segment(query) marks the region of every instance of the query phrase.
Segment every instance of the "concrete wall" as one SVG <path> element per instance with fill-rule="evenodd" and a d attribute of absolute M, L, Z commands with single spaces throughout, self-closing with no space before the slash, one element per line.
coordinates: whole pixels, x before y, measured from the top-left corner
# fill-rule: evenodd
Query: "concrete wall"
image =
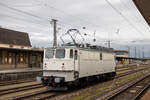
<path fill-rule="evenodd" d="M 7 69 L 14 69 L 15 67 L 15 65 L 11 64 L 12 65 L 8 64 L 0 64 L 0 70 Z"/>

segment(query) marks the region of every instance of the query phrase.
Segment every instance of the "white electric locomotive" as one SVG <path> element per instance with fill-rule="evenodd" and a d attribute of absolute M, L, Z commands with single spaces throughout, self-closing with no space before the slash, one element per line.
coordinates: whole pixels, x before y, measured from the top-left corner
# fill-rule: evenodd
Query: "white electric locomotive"
<path fill-rule="evenodd" d="M 65 46 L 54 48 L 49 48 L 45 49 L 44 53 L 43 70 L 43 76 L 42 80 L 45 85 L 52 89 L 66 89 L 71 85 L 78 85 L 82 86 L 86 85 L 91 78 L 95 78 L 99 79 L 104 76 L 110 77 L 114 77 L 116 73 L 115 54 L 113 53 L 113 49 L 99 46 L 78 45 L 74 46 L 68 45 L 63 45 Z"/>

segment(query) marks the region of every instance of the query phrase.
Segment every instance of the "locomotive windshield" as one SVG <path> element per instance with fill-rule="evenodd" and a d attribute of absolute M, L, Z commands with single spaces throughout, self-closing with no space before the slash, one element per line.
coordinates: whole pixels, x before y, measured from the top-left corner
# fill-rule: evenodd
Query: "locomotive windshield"
<path fill-rule="evenodd" d="M 56 49 L 56 53 L 55 58 L 65 58 L 65 49 Z"/>
<path fill-rule="evenodd" d="M 65 58 L 65 49 L 46 49 L 45 54 L 45 58 L 49 59 L 54 58 Z"/>
<path fill-rule="evenodd" d="M 50 49 L 46 49 L 45 55 L 46 56 L 44 57 L 49 59 L 54 57 L 54 50 Z"/>

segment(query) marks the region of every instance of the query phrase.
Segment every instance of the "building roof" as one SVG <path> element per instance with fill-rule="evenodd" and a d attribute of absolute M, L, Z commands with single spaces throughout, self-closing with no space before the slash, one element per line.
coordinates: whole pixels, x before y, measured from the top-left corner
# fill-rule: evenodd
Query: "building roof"
<path fill-rule="evenodd" d="M 149 7 L 150 3 L 150 0 L 133 0 L 133 1 L 142 15 L 146 21 L 149 25 L 150 27 L 150 12 L 149 14 L 150 10 L 150 5 Z"/>
<path fill-rule="evenodd" d="M 31 47 L 30 39 L 29 38 L 28 34 L 24 32 L 20 32 L 8 29 L 2 28 L 0 26 L 0 44 L 5 44 L 14 45 L 23 46 L 27 46 Z"/>
<path fill-rule="evenodd" d="M 128 51 L 126 50 L 114 50 L 115 54 L 117 52 L 123 52 L 128 53 Z"/>
<path fill-rule="evenodd" d="M 113 50 L 115 49 L 111 48 L 103 47 L 98 45 L 84 44 L 72 44 L 68 43 L 66 44 L 62 44 L 62 46 L 60 47 L 56 47 L 59 48 L 77 48 L 82 50 L 86 50 L 99 51 L 110 53 L 114 53 Z M 55 49 L 52 47 L 48 47 L 50 48 L 46 48 L 49 49 Z"/>
<path fill-rule="evenodd" d="M 4 47 L 0 47 L 0 50 L 8 50 L 21 51 L 27 51 L 40 52 L 44 53 L 44 49 L 40 48 L 32 48 L 28 49 L 18 48 L 10 48 Z"/>

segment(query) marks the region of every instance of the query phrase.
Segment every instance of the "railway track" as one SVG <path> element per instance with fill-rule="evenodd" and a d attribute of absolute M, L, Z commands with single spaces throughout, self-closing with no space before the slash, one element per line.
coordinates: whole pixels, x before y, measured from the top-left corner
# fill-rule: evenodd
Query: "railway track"
<path fill-rule="evenodd" d="M 73 97 L 70 97 L 70 100 L 96 100 L 96 99 L 105 95 L 111 91 L 113 91 L 111 90 L 119 86 L 122 86 L 128 83 L 129 82 L 130 82 L 136 79 L 137 78 L 138 78 L 148 73 L 149 73 L 150 70 L 146 68 L 142 69 L 144 70 L 139 70 L 135 72 L 136 71 L 129 72 L 129 73 L 116 76 L 115 80 L 106 82 L 103 84 L 98 85 L 94 88 L 87 90 L 82 93 L 82 92 L 79 93 L 81 94 Z M 100 100 L 104 100 L 102 99 L 97 99 Z M 121 99 L 119 100 L 123 100 L 125 99 Z M 137 76 L 135 77 L 132 76 Z M 103 99 L 106 100 L 108 99 Z M 126 99 L 129 100 L 131 99 Z M 141 73 L 140 75 L 139 73 L 140 73 Z M 138 77 L 138 73 L 139 75 Z M 61 100 L 63 100 L 62 98 Z M 130 78 L 131 77 L 133 78 Z M 119 82 L 121 83 L 118 83 Z"/>
<path fill-rule="evenodd" d="M 35 79 L 31 78 L 32 79 L 21 80 L 9 81 L 0 82 L 0 86 L 4 86 L 8 85 L 17 84 L 24 83 L 37 81 Z"/>
<path fill-rule="evenodd" d="M 13 100 L 44 100 L 52 97 L 57 96 L 58 93 L 53 93 L 49 90 L 42 90 L 44 91 L 39 91 L 31 93 L 32 94 L 27 94 L 25 95 L 12 98 L 10 99 Z"/>
<path fill-rule="evenodd" d="M 13 99 L 14 100 L 43 100 L 53 98 L 63 94 L 68 94 L 66 93 L 60 93 L 62 94 L 58 93 L 54 93 L 49 90 L 44 90 L 46 91 L 39 91 L 32 94 L 24 95 L 21 96 Z M 129 71 L 128 73 L 124 73 L 117 76 L 115 77 L 118 78 L 123 77 L 128 75 L 133 74 L 137 72 L 144 71 L 142 70 L 146 70 L 150 67 L 146 68 L 144 68 L 134 71 L 136 70 Z"/>
<path fill-rule="evenodd" d="M 150 68 L 150 67 L 145 67 L 140 69 L 136 69 L 123 73 L 119 74 L 114 78 L 117 78 L 125 76 L 131 74 L 136 73 L 140 71 L 143 71 Z"/>
<path fill-rule="evenodd" d="M 105 96 L 101 98 L 97 99 L 98 100 L 139 100 L 140 98 L 140 97 L 147 88 L 150 87 L 150 74 L 149 74 L 147 75 L 146 75 L 136 80 L 125 85 L 118 88 L 113 91 L 112 91 Z"/>
<path fill-rule="evenodd" d="M 141 65 L 143 67 L 147 67 L 147 64 L 139 64 L 135 65 L 131 66 L 132 65 L 128 66 L 130 65 L 123 67 L 117 67 L 117 70 L 116 68 L 117 72 L 119 72 L 129 70 L 133 70 L 139 68 L 141 68 Z"/>
<path fill-rule="evenodd" d="M 5 95 L 12 93 L 19 92 L 32 89 L 44 87 L 42 84 L 33 84 L 31 85 L 23 86 L 11 88 L 5 89 L 0 90 L 0 96 Z"/>
<path fill-rule="evenodd" d="M 121 68 L 118 64 L 117 66 L 117 69 L 128 68 L 134 67 L 138 65 L 136 64 L 129 64 L 125 65 L 122 65 Z M 146 64 L 142 64 L 138 63 L 141 65 L 148 65 Z"/>
<path fill-rule="evenodd" d="M 52 98 L 60 94 L 56 93 L 50 93 L 48 92 L 43 94 L 37 95 L 36 96 L 29 98 L 23 100 L 44 100 Z"/>
<path fill-rule="evenodd" d="M 142 66 L 143 67 L 147 67 L 148 64 L 146 64 L 140 63 L 142 64 L 138 63 L 136 64 L 132 64 L 126 65 L 122 67 L 118 67 L 117 65 L 117 71 L 123 71 L 133 69 L 140 68 Z"/>
<path fill-rule="evenodd" d="M 150 84 L 148 84 L 134 97 L 134 100 L 140 100 L 145 93 L 150 87 Z"/>
<path fill-rule="evenodd" d="M 59 93 L 53 93 L 48 90 L 41 90 L 43 91 L 39 91 L 32 93 L 27 94 L 29 93 L 24 94 L 26 95 L 14 96 L 15 98 L 12 99 L 14 100 L 25 100 L 23 99 L 28 100 L 42 100 L 53 97 L 57 96 Z M 34 89 L 38 88 L 37 89 L 41 87 L 45 87 L 40 84 L 38 85 L 32 85 L 20 87 L 18 89 L 18 87 L 5 90 L 1 91 L 0 92 L 0 96 L 4 95 L 8 95 L 15 92 L 22 92 L 28 90 Z M 131 71 L 124 73 L 119 74 L 115 77 L 117 78 L 129 75 L 130 74 L 136 73 L 136 72 L 145 70 L 149 68 L 149 67 L 147 68 L 143 67 L 143 68 L 136 70 L 132 70 L 133 68 L 125 69 L 127 70 L 131 69 L 131 70 Z M 119 70 L 122 71 L 124 70 Z"/>

